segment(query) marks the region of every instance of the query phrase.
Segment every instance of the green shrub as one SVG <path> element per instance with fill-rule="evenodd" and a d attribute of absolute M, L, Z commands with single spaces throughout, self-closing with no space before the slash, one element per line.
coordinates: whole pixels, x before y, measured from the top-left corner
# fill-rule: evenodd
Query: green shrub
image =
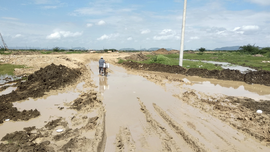
<path fill-rule="evenodd" d="M 256 54 L 260 54 L 261 52 L 261 51 L 258 46 L 248 44 L 248 45 L 241 46 L 239 50 L 239 52 L 253 55 Z"/>
<path fill-rule="evenodd" d="M 55 47 L 54 49 L 53 47 L 53 52 L 60 52 L 60 48 L 59 47 Z"/>
<path fill-rule="evenodd" d="M 120 64 L 126 61 L 122 59 L 119 59 L 118 63 Z"/>
<path fill-rule="evenodd" d="M 203 55 L 203 53 L 201 52 L 199 53 L 196 54 L 198 55 Z"/>
<path fill-rule="evenodd" d="M 198 50 L 202 53 L 206 51 L 206 49 L 202 47 Z"/>

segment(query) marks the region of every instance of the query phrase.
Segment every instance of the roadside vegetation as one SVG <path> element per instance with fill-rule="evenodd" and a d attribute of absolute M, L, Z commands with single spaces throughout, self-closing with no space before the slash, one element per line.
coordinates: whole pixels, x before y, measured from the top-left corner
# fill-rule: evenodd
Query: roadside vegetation
<path fill-rule="evenodd" d="M 244 45 L 246 46 L 241 46 L 239 50 L 233 51 L 219 51 L 204 53 L 203 54 L 197 53 L 184 53 L 184 59 L 201 60 L 212 61 L 227 62 L 232 64 L 244 66 L 254 68 L 260 70 L 265 70 L 270 71 L 270 63 L 266 63 L 263 61 L 270 61 L 270 49 L 269 47 L 260 49 L 259 47 L 252 45 Z M 177 57 L 179 60 L 179 54 L 170 54 L 169 56 L 176 59 Z"/>
<path fill-rule="evenodd" d="M 179 54 L 170 54 L 168 55 L 148 55 L 146 56 L 150 58 L 149 59 L 144 61 L 133 61 L 136 62 L 148 64 L 157 63 L 167 65 L 179 65 Z M 186 69 L 193 68 L 198 68 L 212 70 L 222 70 L 222 68 L 221 66 L 217 66 L 213 64 L 209 63 L 204 63 L 199 61 L 197 62 L 185 60 L 184 62 L 183 60 L 183 67 L 188 68 Z M 118 63 L 122 63 L 128 61 L 128 60 L 119 59 Z M 177 55 L 177 57 L 175 56 Z"/>
<path fill-rule="evenodd" d="M 19 65 L 5 64 L 1 64 L 0 62 L 0 75 L 6 75 L 4 74 L 10 75 L 14 75 L 14 69 L 17 68 L 23 68 L 27 67 L 23 65 Z"/>

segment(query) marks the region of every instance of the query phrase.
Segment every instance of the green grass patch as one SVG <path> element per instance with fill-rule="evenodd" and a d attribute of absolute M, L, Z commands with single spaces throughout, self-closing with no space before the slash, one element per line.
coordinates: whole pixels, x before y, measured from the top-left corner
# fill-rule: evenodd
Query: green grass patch
<path fill-rule="evenodd" d="M 269 61 L 270 59 L 270 53 L 264 54 L 264 57 L 255 57 L 251 55 L 238 52 L 225 52 L 221 53 L 205 53 L 202 55 L 192 54 L 184 53 L 184 59 L 203 60 L 210 61 L 227 62 L 233 64 L 238 65 L 255 68 L 256 69 L 260 69 L 268 71 L 270 71 L 270 65 L 266 63 L 261 62 L 264 61 Z"/>
<path fill-rule="evenodd" d="M 122 59 L 119 59 L 118 63 L 120 64 L 126 61 Z"/>
<path fill-rule="evenodd" d="M 27 67 L 23 65 L 19 65 L 5 64 L 0 64 L 0 75 L 5 75 L 6 74 L 10 75 L 14 75 L 14 69 L 17 68 L 23 68 Z"/>
<path fill-rule="evenodd" d="M 41 51 L 42 54 L 51 54 L 53 52 L 51 51 Z"/>
<path fill-rule="evenodd" d="M 150 59 L 144 61 L 140 61 L 139 63 L 143 63 L 148 64 L 157 63 L 167 65 L 179 65 L 179 54 L 170 54 L 166 55 L 147 55 Z M 195 68 L 199 68 L 211 70 L 222 70 L 222 67 L 220 66 L 216 66 L 213 64 L 209 63 L 205 63 L 198 61 L 192 61 L 184 60 L 183 63 L 183 67 L 188 68 L 186 69 Z M 122 59 L 119 59 L 118 63 L 122 63 L 126 61 Z"/>
<path fill-rule="evenodd" d="M 84 52 L 79 51 L 73 51 L 71 52 L 67 52 L 64 54 L 80 54 Z"/>

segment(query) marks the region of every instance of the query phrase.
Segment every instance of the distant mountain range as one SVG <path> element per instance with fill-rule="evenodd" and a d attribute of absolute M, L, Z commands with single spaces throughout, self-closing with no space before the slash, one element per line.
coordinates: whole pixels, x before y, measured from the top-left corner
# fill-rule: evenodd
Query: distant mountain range
<path fill-rule="evenodd" d="M 162 48 L 157 47 L 154 47 L 152 48 L 147 48 L 149 49 L 143 48 L 142 48 L 139 50 L 146 51 L 155 51 Z M 122 48 L 118 50 L 122 50 L 129 51 L 135 50 L 139 51 L 137 49 L 131 48 Z M 175 50 L 171 48 L 164 48 L 169 51 L 171 50 Z"/>
<path fill-rule="evenodd" d="M 225 46 L 227 47 L 216 48 L 213 50 L 239 50 L 240 46 Z"/>

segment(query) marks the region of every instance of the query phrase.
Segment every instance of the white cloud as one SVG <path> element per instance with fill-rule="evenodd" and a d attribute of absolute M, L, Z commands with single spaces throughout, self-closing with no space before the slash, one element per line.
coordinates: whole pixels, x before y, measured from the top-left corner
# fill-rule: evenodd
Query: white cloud
<path fill-rule="evenodd" d="M 96 24 L 99 25 L 104 25 L 105 23 L 105 21 L 101 20 Z"/>
<path fill-rule="evenodd" d="M 161 31 L 160 34 L 164 35 L 167 34 L 172 34 L 174 31 L 171 29 L 165 29 Z"/>
<path fill-rule="evenodd" d="M 113 39 L 119 36 L 119 33 L 115 33 L 117 34 L 113 34 L 107 35 L 105 34 L 98 38 L 96 39 L 99 40 L 104 40 L 109 39 Z"/>
<path fill-rule="evenodd" d="M 197 36 L 193 36 L 195 37 L 190 37 L 191 40 L 195 40 L 200 38 Z"/>
<path fill-rule="evenodd" d="M 21 34 L 17 34 L 16 33 L 15 38 L 22 37 L 22 35 Z"/>
<path fill-rule="evenodd" d="M 249 1 L 253 3 L 254 3 L 265 6 L 268 5 L 270 5 L 270 1 L 268 0 L 247 0 Z"/>
<path fill-rule="evenodd" d="M 175 31 L 171 29 L 163 29 L 159 34 L 158 36 L 154 36 L 153 39 L 156 40 L 163 40 L 174 39 L 172 38 L 176 39 L 180 39 L 180 38 L 177 34 L 176 36 L 176 31 Z"/>
<path fill-rule="evenodd" d="M 89 22 L 86 26 L 88 27 L 92 27 L 94 25 L 90 23 Z"/>
<path fill-rule="evenodd" d="M 83 32 L 77 32 L 73 33 L 69 31 L 55 31 L 55 32 L 51 34 L 46 37 L 48 39 L 60 39 L 62 37 L 66 38 L 67 37 L 76 37 L 82 35 Z"/>
<path fill-rule="evenodd" d="M 245 26 L 242 26 L 241 30 L 242 29 L 246 31 L 251 30 L 258 30 L 259 28 L 259 26 L 249 25 Z"/>
<path fill-rule="evenodd" d="M 3 19 L 10 20 L 20 20 L 18 18 L 8 17 L 2 17 Z"/>
<path fill-rule="evenodd" d="M 166 40 L 174 37 L 174 35 L 163 35 L 161 36 L 154 36 L 153 39 L 156 40 Z"/>
<path fill-rule="evenodd" d="M 103 35 L 99 38 L 96 40 L 102 40 L 109 39 L 111 37 L 105 34 Z"/>
<path fill-rule="evenodd" d="M 126 39 L 129 41 L 133 39 L 134 38 L 130 37 Z"/>
<path fill-rule="evenodd" d="M 152 32 L 148 29 L 144 30 L 143 31 L 142 29 L 141 34 L 146 34 Z"/>
<path fill-rule="evenodd" d="M 240 30 L 242 28 L 240 27 L 236 27 L 232 30 L 235 31 Z"/>

